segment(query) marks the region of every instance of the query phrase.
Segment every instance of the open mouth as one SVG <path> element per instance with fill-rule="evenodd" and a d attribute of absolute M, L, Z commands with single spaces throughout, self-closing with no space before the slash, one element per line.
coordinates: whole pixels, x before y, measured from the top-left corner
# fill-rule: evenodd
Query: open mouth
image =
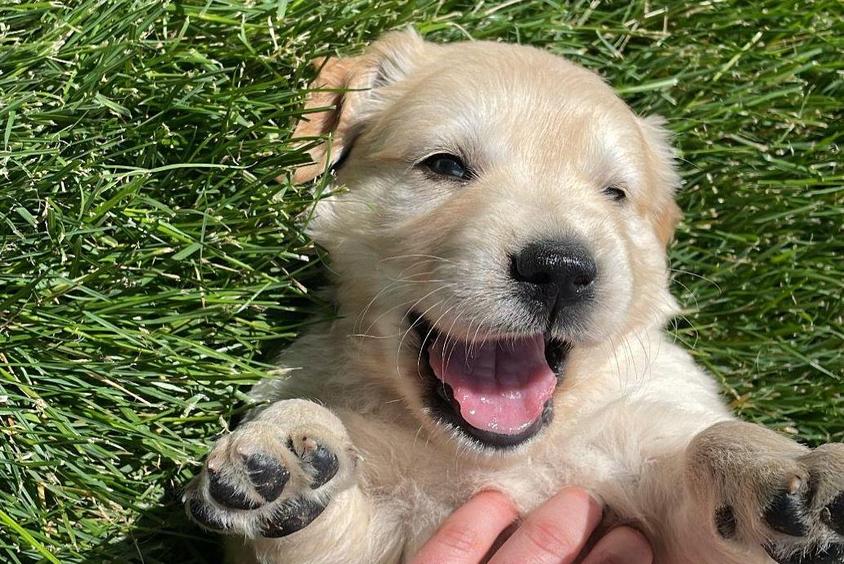
<path fill-rule="evenodd" d="M 441 422 L 461 431 L 484 446 L 502 448 L 517 446 L 537 434 L 552 418 L 552 398 L 571 344 L 541 333 L 524 336 L 508 336 L 469 342 L 454 339 L 441 333 L 421 316 L 411 312 L 408 319 L 420 337 L 419 373 L 426 380 L 427 400 L 433 417 Z"/>

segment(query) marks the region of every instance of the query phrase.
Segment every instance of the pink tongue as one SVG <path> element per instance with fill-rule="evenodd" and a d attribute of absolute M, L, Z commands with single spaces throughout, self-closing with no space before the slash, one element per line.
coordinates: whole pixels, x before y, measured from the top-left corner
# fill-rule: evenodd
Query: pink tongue
<path fill-rule="evenodd" d="M 524 431 L 540 417 L 545 404 L 552 395 L 556 384 L 556 378 L 545 359 L 545 345 L 543 336 L 539 334 L 531 337 L 471 344 L 438 337 L 428 348 L 430 364 L 437 378 L 450 386 L 464 420 L 477 429 L 495 433 L 513 435 Z"/>

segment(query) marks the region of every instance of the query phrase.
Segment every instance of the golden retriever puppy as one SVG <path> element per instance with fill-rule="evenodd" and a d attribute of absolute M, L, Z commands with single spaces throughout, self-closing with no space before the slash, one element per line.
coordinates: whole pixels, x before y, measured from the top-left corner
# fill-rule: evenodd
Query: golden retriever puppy
<path fill-rule="evenodd" d="M 294 172 L 303 183 L 332 168 L 334 194 L 320 202 L 310 234 L 330 253 L 339 318 L 302 337 L 282 357 L 278 374 L 256 385 L 251 396 L 265 404 L 217 444 L 184 496 L 189 516 L 206 528 L 230 535 L 229 550 L 234 562 L 393 563 L 412 557 L 447 515 L 480 489 L 500 489 L 526 513 L 566 485 L 585 487 L 606 504 L 605 525 L 632 523 L 652 541 L 657 563 L 725 564 L 839 562 L 844 552 L 844 445 L 832 444 L 811 450 L 762 427 L 735 420 L 722 403 L 715 382 L 661 331 L 677 307 L 669 293 L 665 249 L 680 214 L 673 198 L 678 179 L 660 119 L 638 118 L 596 74 L 536 48 L 485 42 L 431 44 L 410 31 L 388 34 L 359 57 L 323 60 L 306 116 L 295 135 L 310 143 L 314 162 Z"/>

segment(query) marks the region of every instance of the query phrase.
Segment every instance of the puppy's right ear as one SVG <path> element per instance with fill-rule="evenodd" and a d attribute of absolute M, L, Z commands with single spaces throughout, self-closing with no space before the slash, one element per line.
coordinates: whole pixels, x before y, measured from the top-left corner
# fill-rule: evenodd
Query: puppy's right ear
<path fill-rule="evenodd" d="M 666 248 L 673 238 L 676 226 L 682 218 L 682 212 L 675 200 L 675 193 L 681 182 L 674 163 L 674 151 L 669 140 L 670 134 L 665 125 L 665 119 L 659 116 L 650 116 L 638 120 L 654 164 L 655 184 L 652 191 L 651 206 L 651 220 L 656 236 Z"/>
<path fill-rule="evenodd" d="M 318 76 L 310 86 L 303 113 L 293 133 L 293 139 L 308 143 L 322 138 L 321 142 L 307 151 L 313 162 L 300 165 L 294 170 L 293 179 L 294 183 L 305 183 L 317 177 L 341 159 L 349 149 L 363 122 L 376 109 L 379 100 L 378 91 L 406 76 L 413 66 L 425 43 L 415 31 L 410 30 L 389 33 L 375 43 L 361 56 L 342 58 L 331 57 L 316 59 L 311 63 L 318 69 Z"/>

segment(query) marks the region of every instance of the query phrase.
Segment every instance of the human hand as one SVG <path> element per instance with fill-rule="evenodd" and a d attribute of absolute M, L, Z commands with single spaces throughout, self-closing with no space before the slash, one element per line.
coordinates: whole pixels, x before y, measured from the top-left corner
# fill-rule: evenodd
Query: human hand
<path fill-rule="evenodd" d="M 650 545 L 642 534 L 630 527 L 619 527 L 612 530 L 599 540 L 587 554 L 581 554 L 590 536 L 601 520 L 603 508 L 588 494 L 579 488 L 566 488 L 528 515 L 497 550 L 493 548 L 500 534 L 516 521 L 518 514 L 511 502 L 500 492 L 488 491 L 479 493 L 448 517 L 433 536 L 413 559 L 411 564 L 476 564 L 488 556 L 490 564 L 555 563 L 570 564 L 576 561 L 585 564 L 652 564 L 653 557 Z"/>

